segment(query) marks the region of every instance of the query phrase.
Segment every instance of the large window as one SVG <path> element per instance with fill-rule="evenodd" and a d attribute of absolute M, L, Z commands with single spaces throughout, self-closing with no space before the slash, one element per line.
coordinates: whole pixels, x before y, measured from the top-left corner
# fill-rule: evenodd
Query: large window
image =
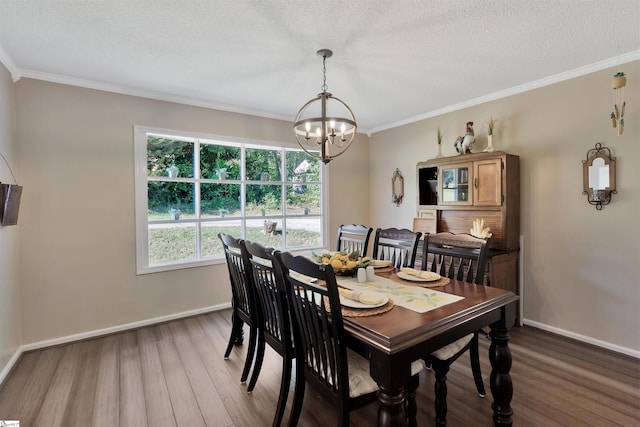
<path fill-rule="evenodd" d="M 139 127 L 135 127 L 137 254 L 138 274 L 214 263 L 224 259 L 221 243 L 217 235 L 222 232 L 283 250 L 311 249 L 324 246 L 323 194 L 322 163 L 301 150 L 282 145 L 235 141 L 230 139 Z"/>

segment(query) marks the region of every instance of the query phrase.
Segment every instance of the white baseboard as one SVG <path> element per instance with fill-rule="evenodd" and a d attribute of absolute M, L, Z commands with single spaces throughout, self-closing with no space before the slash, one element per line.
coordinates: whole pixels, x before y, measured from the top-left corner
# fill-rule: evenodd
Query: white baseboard
<path fill-rule="evenodd" d="M 528 319 L 523 319 L 524 324 L 562 336 L 590 344 L 639 359 L 640 359 L 640 351 L 624 347 L 614 344 L 565 330 Z"/>
<path fill-rule="evenodd" d="M 21 346 L 19 347 L 14 354 L 9 360 L 5 367 L 0 371 L 0 387 L 1 387 L 6 377 L 7 377 L 18 360 L 23 351 Z"/>
<path fill-rule="evenodd" d="M 48 340 L 25 344 L 18 348 L 16 352 L 6 365 L 0 372 L 0 387 L 4 380 L 20 357 L 22 353 L 33 350 L 82 340 L 110 334 L 152 325 L 169 321 L 222 310 L 232 307 L 230 303 L 226 303 L 217 305 L 178 313 L 115 326 L 66 336 Z"/>

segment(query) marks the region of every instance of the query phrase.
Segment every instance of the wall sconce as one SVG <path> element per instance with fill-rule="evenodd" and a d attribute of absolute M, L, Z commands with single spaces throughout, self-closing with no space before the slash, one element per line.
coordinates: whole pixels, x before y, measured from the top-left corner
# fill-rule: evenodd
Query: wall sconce
<path fill-rule="evenodd" d="M 404 194 L 404 179 L 397 167 L 391 178 L 392 188 L 392 202 L 399 206 L 402 202 Z"/>
<path fill-rule="evenodd" d="M 9 170 L 13 178 L 15 184 L 6 184 L 0 183 L 0 223 L 2 226 L 9 225 L 17 225 L 18 215 L 22 190 L 22 186 L 18 185 L 10 165 L 4 155 L 0 152 L 0 157 L 3 159 Z"/>
<path fill-rule="evenodd" d="M 601 145 L 603 144 L 599 142 L 595 144 L 595 148 L 587 151 L 586 160 L 583 160 L 583 194 L 587 195 L 589 204 L 595 205 L 597 210 L 602 210 L 603 206 L 611 203 L 611 194 L 616 193 L 615 170 L 616 161 L 615 157 L 611 157 L 610 149 Z"/>
<path fill-rule="evenodd" d="M 7 225 L 16 225 L 17 223 L 22 190 L 22 186 L 13 184 L 0 184 L 1 203 L 0 210 L 0 224 L 4 226 Z"/>

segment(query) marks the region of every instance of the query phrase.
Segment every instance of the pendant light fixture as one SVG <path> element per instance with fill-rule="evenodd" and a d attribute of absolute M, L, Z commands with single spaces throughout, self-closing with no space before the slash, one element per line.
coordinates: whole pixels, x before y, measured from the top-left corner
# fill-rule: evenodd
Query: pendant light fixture
<path fill-rule="evenodd" d="M 326 75 L 326 59 L 332 57 L 332 51 L 328 49 L 317 50 L 317 55 L 323 57 L 323 84 L 321 88 L 322 92 L 315 98 L 305 103 L 296 116 L 294 124 L 294 132 L 298 143 L 303 150 L 313 157 L 320 159 L 326 164 L 347 150 L 355 138 L 357 126 L 353 113 L 347 104 L 327 92 Z"/>

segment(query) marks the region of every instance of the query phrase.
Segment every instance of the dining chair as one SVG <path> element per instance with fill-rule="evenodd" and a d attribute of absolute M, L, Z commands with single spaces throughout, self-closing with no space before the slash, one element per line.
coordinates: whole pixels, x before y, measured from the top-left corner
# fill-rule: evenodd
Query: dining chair
<path fill-rule="evenodd" d="M 362 225 L 350 224 L 352 225 L 340 225 L 338 229 L 337 242 L 337 251 L 350 253 L 356 251 L 358 251 L 362 257 L 367 256 L 368 247 L 370 236 L 373 230 L 373 228 Z"/>
<path fill-rule="evenodd" d="M 469 234 L 455 234 L 447 232 L 443 233 L 425 234 L 421 269 L 436 272 L 442 276 L 479 285 L 483 284 L 489 240 L 475 237 Z M 484 397 L 486 393 L 482 378 L 479 356 L 478 339 L 479 332 L 475 331 L 433 352 L 425 357 L 425 362 L 432 367 L 435 374 L 435 401 L 436 425 L 446 425 L 447 404 L 446 399 L 447 392 L 446 377 L 452 363 L 462 355 L 465 351 L 469 350 L 472 372 L 477 391 L 480 397 Z"/>
<path fill-rule="evenodd" d="M 383 229 L 377 228 L 375 235 L 372 258 L 380 260 L 389 260 L 395 268 L 406 267 L 414 267 L 418 246 L 422 233 L 420 232 L 414 232 L 410 230 L 393 228 Z"/>
<path fill-rule="evenodd" d="M 335 273 L 330 266 L 316 263 L 305 257 L 293 255 L 287 252 L 274 251 L 274 256 L 279 266 L 287 292 L 294 332 L 294 345 L 296 352 L 296 368 L 294 397 L 289 425 L 296 425 L 303 405 L 306 383 L 311 386 L 337 409 L 338 417 L 337 426 L 348 426 L 350 412 L 377 400 L 378 385 L 369 374 L 369 362 L 367 358 L 348 348 Z M 411 425 L 415 425 L 415 391 L 418 387 L 419 373 L 424 367 L 422 361 L 411 364 L 411 377 L 407 390 L 407 396 L 411 401 L 406 403 L 408 417 L 412 419 Z"/>
<path fill-rule="evenodd" d="M 260 244 L 244 240 L 241 244 L 242 251 L 246 253 L 252 269 L 252 284 L 255 292 L 258 309 L 258 336 L 255 360 L 247 390 L 251 392 L 254 388 L 261 370 L 265 351 L 265 343 L 275 350 L 282 358 L 282 375 L 279 396 L 273 423 L 273 427 L 280 426 L 284 415 L 291 379 L 292 363 L 295 357 L 290 317 L 286 298 L 286 291 L 283 281 L 276 279 L 276 269 L 277 265 L 272 258 L 273 249 L 264 247 Z"/>
<path fill-rule="evenodd" d="M 258 320 L 255 296 L 251 285 L 252 281 L 248 258 L 242 251 L 241 240 L 224 233 L 219 233 L 218 236 L 222 242 L 225 254 L 232 290 L 232 329 L 228 344 L 224 354 L 225 359 L 229 358 L 233 345 L 242 345 L 244 333 L 243 328 L 246 323 L 250 331 L 249 345 L 241 378 L 242 384 L 246 383 L 255 353 Z"/>

